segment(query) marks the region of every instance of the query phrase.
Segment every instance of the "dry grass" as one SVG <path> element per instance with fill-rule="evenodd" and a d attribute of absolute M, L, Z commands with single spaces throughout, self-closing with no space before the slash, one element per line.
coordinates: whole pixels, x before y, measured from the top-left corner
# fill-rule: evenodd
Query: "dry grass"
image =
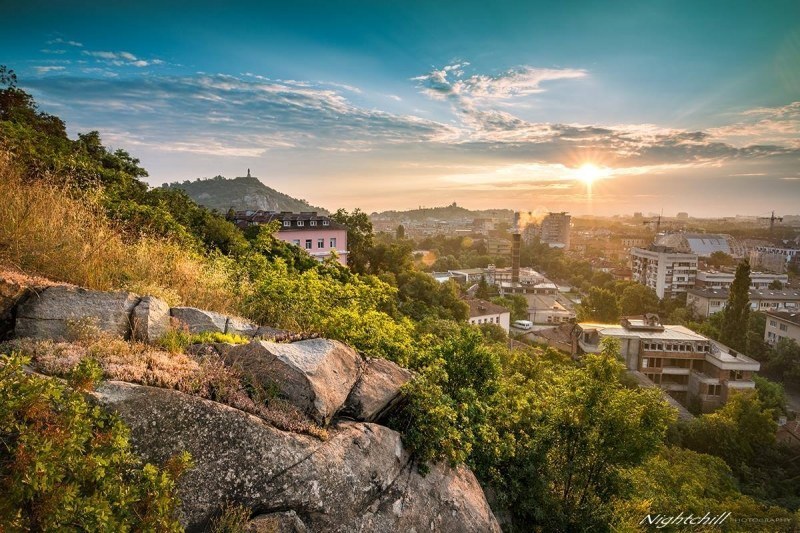
<path fill-rule="evenodd" d="M 95 336 L 90 339 L 68 342 L 39 341 L 30 339 L 20 339 L 0 345 L 0 353 L 15 351 L 31 358 L 33 368 L 45 374 L 63 377 L 68 375 L 83 359 L 90 358 L 98 362 L 104 373 L 104 378 L 176 390 L 222 403 L 259 417 L 279 429 L 310 435 L 322 439 L 327 438 L 327 433 L 292 405 L 277 398 L 261 401 L 268 394 L 248 393 L 239 375 L 214 355 L 195 357 L 182 353 L 172 353 L 156 349 L 148 345 L 110 337 Z"/>
<path fill-rule="evenodd" d="M 25 182 L 14 168 L 8 154 L 0 152 L 0 196 L 2 203 L 0 210 L 0 264 L 23 272 L 98 290 L 125 290 L 162 297 L 173 305 L 184 304 L 222 312 L 233 311 L 235 300 L 225 258 L 209 259 L 167 240 L 149 237 L 129 237 L 108 219 L 92 197 L 78 198 L 69 194 L 63 187 L 41 181 Z"/>

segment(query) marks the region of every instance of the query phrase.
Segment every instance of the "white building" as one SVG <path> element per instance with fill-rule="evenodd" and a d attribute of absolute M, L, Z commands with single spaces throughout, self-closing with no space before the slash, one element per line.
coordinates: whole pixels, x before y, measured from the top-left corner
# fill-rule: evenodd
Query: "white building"
<path fill-rule="evenodd" d="M 469 306 L 469 323 L 474 325 L 489 324 L 495 324 L 500 326 L 508 333 L 510 329 L 510 311 L 503 307 L 487 301 L 479 299 L 466 299 L 465 301 Z"/>
<path fill-rule="evenodd" d="M 763 290 L 749 289 L 750 310 L 763 312 L 772 311 L 782 311 L 795 312 L 800 311 L 800 291 L 794 289 L 772 290 Z M 728 289 L 693 288 L 687 291 L 687 306 L 700 316 L 706 317 L 723 310 L 727 304 L 729 293 Z"/>
<path fill-rule="evenodd" d="M 800 249 L 794 248 L 783 248 L 768 246 L 756 246 L 750 253 L 750 262 L 753 267 L 762 268 L 774 272 L 781 273 L 786 272 L 787 266 L 792 262 L 800 262 Z"/>
<path fill-rule="evenodd" d="M 754 389 L 753 374 L 760 369 L 760 363 L 721 344 L 680 325 L 662 325 L 656 315 L 623 318 L 619 324 L 578 323 L 574 333 L 573 354 L 596 353 L 601 350 L 600 344 L 603 338 L 611 337 L 619 340 L 622 356 L 629 370 L 639 372 L 685 406 L 695 400 L 703 412 L 711 411 L 726 402 L 734 391 Z"/>
<path fill-rule="evenodd" d="M 576 313 L 573 306 L 569 300 L 560 294 L 525 294 L 524 296 L 528 303 L 529 320 L 535 324 L 542 324 L 555 325 L 572 322 L 576 317 Z"/>
<path fill-rule="evenodd" d="M 690 288 L 694 287 L 698 268 L 698 257 L 694 254 L 679 253 L 669 251 L 663 247 L 654 246 L 650 249 L 632 248 L 630 253 L 631 257 L 632 280 L 642 284 L 654 290 L 659 298 L 673 298 L 684 293 Z"/>
<path fill-rule="evenodd" d="M 745 247 L 730 235 L 722 234 L 680 233 L 673 233 L 661 237 L 657 240 L 656 245 L 671 248 L 678 252 L 694 254 L 700 257 L 710 257 L 713 252 L 722 252 L 737 258 L 745 257 Z"/>
<path fill-rule="evenodd" d="M 724 289 L 729 289 L 735 278 L 735 272 L 726 272 L 711 270 L 697 272 L 695 288 Z M 750 288 L 760 290 L 769 289 L 769 285 L 776 281 L 780 282 L 782 286 L 788 283 L 788 274 L 777 274 L 758 272 L 751 272 L 750 277 Z"/>
<path fill-rule="evenodd" d="M 764 340 L 770 345 L 774 345 L 784 338 L 789 338 L 800 344 L 800 312 L 771 311 L 766 313 L 767 317 Z"/>
<path fill-rule="evenodd" d="M 569 249 L 570 241 L 570 230 L 571 216 L 564 212 L 555 213 L 551 212 L 542 219 L 540 230 L 540 241 L 547 244 L 552 248 L 560 248 Z"/>

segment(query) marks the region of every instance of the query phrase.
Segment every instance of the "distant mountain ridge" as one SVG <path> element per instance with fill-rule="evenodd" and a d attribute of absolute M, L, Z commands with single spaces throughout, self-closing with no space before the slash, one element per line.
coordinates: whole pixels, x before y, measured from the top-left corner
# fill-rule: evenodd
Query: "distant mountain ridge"
<path fill-rule="evenodd" d="M 292 197 L 267 186 L 255 177 L 251 176 L 228 178 L 217 176 L 216 177 L 191 181 L 166 183 L 161 187 L 180 189 L 187 193 L 195 202 L 208 208 L 224 213 L 230 209 L 243 210 L 289 211 L 293 212 L 312 211 L 327 214 L 328 211 L 320 207 L 313 206 L 304 200 Z"/>
<path fill-rule="evenodd" d="M 425 207 L 403 211 L 391 210 L 378 213 L 372 213 L 371 217 L 377 219 L 389 219 L 424 220 L 429 219 L 450 220 L 468 218 L 495 218 L 512 220 L 514 215 L 513 209 L 501 209 L 469 210 L 454 203 L 446 206 L 434 207 L 429 208 Z"/>

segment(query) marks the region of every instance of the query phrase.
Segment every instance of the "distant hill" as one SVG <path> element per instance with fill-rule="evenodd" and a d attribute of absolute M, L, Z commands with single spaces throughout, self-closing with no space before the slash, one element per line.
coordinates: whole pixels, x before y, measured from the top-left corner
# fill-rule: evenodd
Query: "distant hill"
<path fill-rule="evenodd" d="M 370 216 L 375 219 L 392 220 L 414 220 L 419 221 L 432 219 L 443 220 L 449 220 L 483 218 L 492 218 L 507 219 L 511 223 L 514 215 L 513 210 L 505 209 L 471 210 L 458 206 L 454 203 L 447 206 L 414 209 L 403 211 L 398 211 L 392 210 L 379 213 L 374 213 Z"/>
<path fill-rule="evenodd" d="M 294 198 L 269 187 L 264 184 L 255 177 L 238 177 L 229 179 L 221 176 L 193 181 L 177 182 L 161 185 L 166 188 L 175 188 L 183 190 L 197 203 L 211 209 L 215 209 L 225 214 L 231 206 L 237 210 L 249 210 L 290 211 L 294 212 L 309 211 L 315 211 L 327 214 L 328 210 L 318 207 L 312 206 L 304 200 Z"/>

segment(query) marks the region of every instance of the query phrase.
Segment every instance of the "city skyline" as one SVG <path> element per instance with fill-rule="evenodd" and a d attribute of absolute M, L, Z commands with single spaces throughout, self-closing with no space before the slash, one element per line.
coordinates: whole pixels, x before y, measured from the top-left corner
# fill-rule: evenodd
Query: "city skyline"
<path fill-rule="evenodd" d="M 9 27 L 0 38 L 1 62 L 16 70 L 22 87 L 35 95 L 42 109 L 66 119 L 70 135 L 98 129 L 105 142 L 140 158 L 152 185 L 218 175 L 244 176 L 247 168 L 273 188 L 323 207 L 378 211 L 457 203 L 465 207 L 563 211 L 603 215 L 684 211 L 693 216 L 796 214 L 800 201 L 800 6 L 795 2 L 750 3 L 620 2 L 563 7 L 507 2 L 491 6 L 468 2 L 364 7 L 361 3 L 301 3 L 290 6 L 239 2 L 229 6 L 141 3 L 132 6 L 32 2 L 9 9 Z"/>

